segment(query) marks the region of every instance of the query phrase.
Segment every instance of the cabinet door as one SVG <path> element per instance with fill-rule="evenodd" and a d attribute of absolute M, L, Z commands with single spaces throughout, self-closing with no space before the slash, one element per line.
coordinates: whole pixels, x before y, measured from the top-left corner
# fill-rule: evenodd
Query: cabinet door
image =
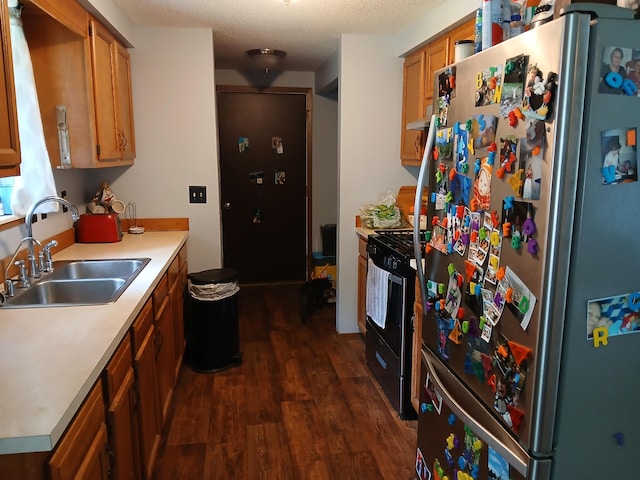
<path fill-rule="evenodd" d="M 159 309 L 155 319 L 156 329 L 156 356 L 158 387 L 158 403 L 160 410 L 160 425 L 164 425 L 168 412 L 173 388 L 174 374 L 175 370 L 173 365 L 174 353 L 174 338 L 169 297 L 165 296 L 161 306 Z"/>
<path fill-rule="evenodd" d="M 117 129 L 121 154 L 123 160 L 133 160 L 136 154 L 135 149 L 135 143 L 133 119 L 133 112 L 130 75 L 130 57 L 126 48 L 117 42 L 116 47 L 116 99 Z"/>
<path fill-rule="evenodd" d="M 111 480 L 135 480 L 141 478 L 137 452 L 139 447 L 136 422 L 134 382 L 133 369 L 130 368 L 107 410 L 107 420 L 109 428 L 109 440 L 113 461 L 111 476 Z"/>
<path fill-rule="evenodd" d="M 108 30 L 95 21 L 90 21 L 92 66 L 96 123 L 97 149 L 99 161 L 110 161 L 119 160 L 121 155 L 119 138 L 117 128 L 116 105 L 115 69 L 116 57 L 116 44 L 115 39 Z"/>
<path fill-rule="evenodd" d="M 19 175 L 20 154 L 16 102 L 11 47 L 9 31 L 9 16 L 6 0 L 0 0 L 0 34 L 1 38 L 0 55 L 0 85 L 2 89 L 0 93 L 0 177 Z"/>
<path fill-rule="evenodd" d="M 184 348 L 183 310 L 182 280 L 178 277 L 169 290 L 169 294 L 171 305 L 171 312 L 173 331 L 173 345 L 174 385 L 177 381 L 182 361 Z"/>
<path fill-rule="evenodd" d="M 155 327 L 151 325 L 146 336 L 137 350 L 134 359 L 134 368 L 138 395 L 137 404 L 137 412 L 139 429 L 140 451 L 140 459 L 144 478 L 150 478 L 158 451 L 160 440 L 160 425 L 158 421 L 158 416 L 155 353 Z"/>
<path fill-rule="evenodd" d="M 102 384 L 99 380 L 85 400 L 57 446 L 49 462 L 49 474 L 51 480 L 69 480 L 77 478 L 96 479 L 108 479 L 109 462 L 107 453 L 107 441 L 104 405 L 102 391 Z"/>
<path fill-rule="evenodd" d="M 425 50 L 420 50 L 407 57 L 404 62 L 403 77 L 403 94 L 402 111 L 401 150 L 400 157 L 403 165 L 408 165 L 414 162 L 420 162 L 421 158 L 418 157 L 418 147 L 422 136 L 420 131 L 410 130 L 406 130 L 406 125 L 410 122 L 417 120 L 425 116 L 424 92 L 425 84 L 424 78 L 425 70 Z"/>
<path fill-rule="evenodd" d="M 75 480 L 112 480 L 109 468 L 109 456 L 107 450 L 107 430 L 105 425 L 103 424 L 96 435 L 89 448 L 82 464 L 74 476 L 67 478 Z"/>
<path fill-rule="evenodd" d="M 448 63 L 453 63 L 455 60 L 454 50 L 455 46 L 455 42 L 459 40 L 475 40 L 475 18 L 464 23 L 457 27 L 449 33 L 449 54 Z"/>
<path fill-rule="evenodd" d="M 435 72 L 440 69 L 444 68 L 448 64 L 449 54 L 449 46 L 448 37 L 444 36 L 435 40 L 425 47 L 426 53 L 426 64 L 425 85 L 425 106 L 433 105 L 434 98 Z M 433 111 L 436 111 L 435 106 Z"/>

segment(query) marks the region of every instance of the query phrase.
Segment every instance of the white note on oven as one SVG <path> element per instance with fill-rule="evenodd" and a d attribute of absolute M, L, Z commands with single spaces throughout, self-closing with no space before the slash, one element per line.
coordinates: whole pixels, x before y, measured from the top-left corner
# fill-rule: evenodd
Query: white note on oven
<path fill-rule="evenodd" d="M 384 329 L 386 324 L 387 304 L 389 277 L 390 273 L 376 266 L 370 258 L 368 261 L 366 300 L 366 313 L 372 320 L 375 324 Z"/>

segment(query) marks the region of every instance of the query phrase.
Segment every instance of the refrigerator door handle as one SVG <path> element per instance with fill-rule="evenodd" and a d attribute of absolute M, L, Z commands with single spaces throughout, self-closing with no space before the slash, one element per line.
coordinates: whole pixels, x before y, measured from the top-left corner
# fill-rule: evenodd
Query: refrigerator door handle
<path fill-rule="evenodd" d="M 499 453 L 508 463 L 525 477 L 532 460 L 530 456 L 493 415 L 489 412 L 467 391 L 465 386 L 437 359 L 432 359 L 430 353 L 422 349 L 422 358 L 433 382 L 446 403 L 459 419 L 470 427 L 477 435 Z M 456 399 L 468 399 L 464 406 Z M 470 413 L 470 406 L 474 409 L 474 414 Z M 456 391 L 451 392 L 448 386 Z M 458 383 L 460 388 L 455 388 Z"/>
<path fill-rule="evenodd" d="M 422 309 L 426 312 L 425 304 L 428 298 L 426 288 L 420 238 L 420 213 L 422 205 L 422 193 L 424 188 L 429 189 L 429 159 L 435 140 L 436 120 L 437 116 L 433 114 L 430 121 L 428 134 L 418 177 L 414 205 L 413 240 L 416 263 L 417 276 L 422 297 Z"/>

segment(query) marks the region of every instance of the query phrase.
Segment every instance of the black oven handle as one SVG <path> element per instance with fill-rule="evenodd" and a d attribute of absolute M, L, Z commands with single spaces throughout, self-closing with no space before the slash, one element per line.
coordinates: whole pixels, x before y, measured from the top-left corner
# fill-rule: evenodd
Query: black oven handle
<path fill-rule="evenodd" d="M 428 298 L 427 293 L 420 238 L 420 212 L 422 205 L 422 193 L 425 188 L 429 196 L 430 170 L 429 159 L 433 148 L 436 128 L 436 115 L 434 114 L 431 118 L 424 152 L 418 177 L 414 205 L 413 238 L 414 251 L 416 262 L 417 277 L 419 282 L 422 299 L 422 304 L 423 312 L 427 311 L 426 306 L 426 302 Z M 426 252 L 425 254 L 425 263 L 426 261 Z"/>

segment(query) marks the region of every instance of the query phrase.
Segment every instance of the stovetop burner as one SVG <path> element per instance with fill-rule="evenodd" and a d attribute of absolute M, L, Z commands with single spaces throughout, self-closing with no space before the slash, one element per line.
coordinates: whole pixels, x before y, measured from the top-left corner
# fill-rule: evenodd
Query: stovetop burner
<path fill-rule="evenodd" d="M 413 231 L 404 230 L 376 230 L 375 232 L 377 235 L 376 240 L 383 244 L 388 246 L 400 255 L 404 256 L 407 260 L 415 258 L 414 247 L 414 238 Z M 425 231 L 421 231 L 420 236 L 422 246 L 424 249 L 425 241 Z"/>

